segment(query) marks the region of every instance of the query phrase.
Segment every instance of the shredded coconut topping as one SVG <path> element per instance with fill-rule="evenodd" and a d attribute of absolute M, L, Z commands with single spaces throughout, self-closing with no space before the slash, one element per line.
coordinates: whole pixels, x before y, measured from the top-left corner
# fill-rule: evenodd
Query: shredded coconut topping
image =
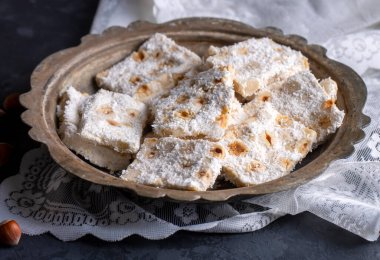
<path fill-rule="evenodd" d="M 170 92 L 169 96 L 158 100 L 153 108 L 155 119 L 153 124 L 153 128 L 156 134 L 162 136 L 173 136 L 187 138 L 203 138 L 217 140 L 223 136 L 225 130 L 232 120 L 232 114 L 237 111 L 240 105 L 234 96 L 232 84 L 231 73 L 226 69 L 213 69 L 197 74 L 194 78 L 181 81 L 179 85 Z"/>
<path fill-rule="evenodd" d="M 252 186 L 273 180 L 290 173 L 299 162 L 317 145 L 324 140 L 342 124 L 345 115 L 336 105 L 338 87 L 335 81 L 329 78 L 318 81 L 310 71 L 307 59 L 299 52 L 274 42 L 268 38 L 252 39 L 230 46 L 219 48 L 211 46 L 204 65 L 198 56 L 162 34 L 156 33 L 135 52 L 111 68 L 96 75 L 96 82 L 102 89 L 92 96 L 85 95 L 69 86 L 56 110 L 60 121 L 59 133 L 64 143 L 71 149 L 96 165 L 113 170 L 123 169 L 121 179 L 157 187 L 202 191 L 212 188 L 218 175 L 222 174 L 228 180 L 237 186 Z M 148 122 L 152 126 L 153 132 L 147 128 L 143 131 Z M 137 158 L 129 165 L 132 153 Z"/>
<path fill-rule="evenodd" d="M 156 33 L 145 42 L 138 50 L 127 57 L 122 61 L 114 65 L 108 70 L 99 73 L 96 78 L 99 87 L 113 91 L 127 94 L 135 99 L 148 104 L 156 97 L 168 92 L 185 73 L 191 69 L 201 64 L 201 60 L 199 56 L 184 47 L 177 45 L 174 41 L 159 33 Z"/>
<path fill-rule="evenodd" d="M 82 137 L 102 145 L 108 146 L 121 153 L 135 153 L 138 151 L 143 129 L 146 123 L 148 110 L 145 104 L 138 101 L 125 94 L 116 93 L 101 89 L 94 95 L 90 97 L 84 105 L 80 129 L 79 132 Z"/>
<path fill-rule="evenodd" d="M 221 143 L 226 151 L 226 157 L 222 163 L 225 177 L 238 186 L 248 186 L 260 184 L 280 177 L 290 173 L 298 162 L 302 160 L 311 149 L 316 140 L 316 133 L 312 130 L 286 116 L 281 114 L 275 110 L 268 101 L 260 106 L 252 107 L 251 116 L 246 119 L 241 124 L 230 127 L 227 131 Z"/>
<path fill-rule="evenodd" d="M 153 186 L 180 189 L 200 191 L 204 191 L 211 187 L 214 183 L 221 170 L 221 164 L 219 158 L 219 148 L 218 144 L 203 140 L 183 140 L 173 137 L 164 137 L 162 138 L 146 138 L 141 148 L 132 164 L 122 173 L 121 178 L 125 180 Z"/>
<path fill-rule="evenodd" d="M 219 48 L 212 46 L 209 49 L 209 56 L 206 61 L 210 67 L 217 67 L 230 65 L 235 69 L 234 82 L 235 91 L 239 93 L 243 97 L 249 99 L 268 84 L 285 79 L 290 76 L 300 71 L 309 69 L 307 58 L 299 52 L 288 47 L 276 43 L 268 38 L 257 39 L 253 38 L 246 41 L 240 42 L 231 46 Z"/>
<path fill-rule="evenodd" d="M 87 160 L 94 164 L 108 169 L 114 171 L 125 169 L 129 165 L 130 155 L 128 154 L 119 153 L 108 147 L 96 144 L 81 137 L 78 133 L 78 128 L 80 123 L 82 110 L 84 104 L 89 97 L 85 94 L 81 93 L 71 86 L 70 86 L 61 98 L 61 102 L 57 108 L 58 109 L 61 123 L 58 131 L 62 140 L 68 147 L 68 148 L 73 150 L 78 154 L 82 156 Z"/>
<path fill-rule="evenodd" d="M 271 85 L 269 93 L 264 91 L 258 95 L 249 103 L 244 106 L 247 112 L 251 106 L 259 102 L 262 102 L 263 96 L 267 96 L 275 109 L 301 123 L 317 132 L 317 141 L 321 142 L 325 140 L 329 134 L 334 133 L 337 129 L 342 124 L 344 116 L 344 112 L 338 109 L 335 103 L 337 90 L 336 83 L 330 79 L 326 79 L 322 81 L 323 85 L 319 84 L 314 75 L 310 71 L 306 71 L 295 74 L 282 82 Z"/>

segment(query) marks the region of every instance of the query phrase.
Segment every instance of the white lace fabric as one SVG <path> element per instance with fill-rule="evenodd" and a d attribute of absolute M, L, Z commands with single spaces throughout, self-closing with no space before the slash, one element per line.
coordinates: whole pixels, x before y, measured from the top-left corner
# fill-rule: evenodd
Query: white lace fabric
<path fill-rule="evenodd" d="M 133 234 L 137 234 L 150 239 L 163 239 L 180 230 L 208 232 L 251 232 L 262 228 L 284 215 L 308 211 L 370 241 L 378 240 L 380 229 L 380 111 L 378 103 L 380 96 L 380 30 L 362 30 L 349 34 L 344 34 L 331 38 L 323 44 L 328 50 L 328 55 L 350 66 L 360 73 L 367 84 L 368 98 L 364 112 L 372 118 L 371 125 L 365 128 L 366 138 L 355 146 L 355 153 L 347 159 L 336 161 L 321 175 L 308 183 L 287 191 L 255 197 L 251 199 L 229 203 L 196 204 L 192 203 L 177 203 L 161 199 L 156 200 L 141 198 L 131 194 L 124 190 L 91 183 L 69 174 L 52 160 L 46 148 L 42 146 L 25 154 L 21 164 L 19 173 L 2 181 L 0 188 L 0 219 L 15 219 L 21 226 L 24 233 L 34 235 L 50 232 L 59 239 L 66 241 L 77 239 L 89 233 L 106 241 L 118 241 Z M 102 0 L 92 30 L 104 29 L 114 17 L 122 18 L 121 14 L 130 12 L 131 1 L 113 0 L 106 3 Z M 171 18 L 169 10 L 162 10 L 167 4 L 165 0 L 158 1 L 144 0 L 141 4 L 152 9 L 151 16 L 158 21 Z M 229 4 L 224 7 L 225 17 L 234 18 L 243 11 L 229 12 Z M 184 1 L 177 1 L 174 10 L 189 10 Z M 195 8 L 200 7 L 204 1 L 195 1 L 190 11 L 194 12 Z M 213 1 L 209 1 L 209 11 L 203 10 L 204 14 L 213 13 Z M 129 15 L 123 22 L 127 23 L 132 19 Z M 148 11 L 140 16 L 149 17 Z M 177 15 L 185 16 L 186 12 L 181 13 Z M 241 3 L 249 5 L 247 0 Z"/>

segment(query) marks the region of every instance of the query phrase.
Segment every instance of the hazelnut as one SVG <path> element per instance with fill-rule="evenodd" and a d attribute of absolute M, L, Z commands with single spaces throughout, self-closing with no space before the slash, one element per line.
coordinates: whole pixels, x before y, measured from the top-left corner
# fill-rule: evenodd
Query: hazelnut
<path fill-rule="evenodd" d="M 2 109 L 0 107 L 0 118 L 5 116 L 6 114 L 6 112 Z"/>
<path fill-rule="evenodd" d="M 4 143 L 0 143 L 0 166 L 2 166 L 6 164 L 10 159 L 13 148 L 10 144 Z"/>
<path fill-rule="evenodd" d="M 0 223 L 0 242 L 3 244 L 11 246 L 15 246 L 18 244 L 21 237 L 21 229 L 17 222 L 14 220 L 6 220 Z"/>
<path fill-rule="evenodd" d="M 3 108 L 6 110 L 18 110 L 22 109 L 22 105 L 20 103 L 19 98 L 20 94 L 18 93 L 12 93 L 5 98 L 3 102 Z"/>

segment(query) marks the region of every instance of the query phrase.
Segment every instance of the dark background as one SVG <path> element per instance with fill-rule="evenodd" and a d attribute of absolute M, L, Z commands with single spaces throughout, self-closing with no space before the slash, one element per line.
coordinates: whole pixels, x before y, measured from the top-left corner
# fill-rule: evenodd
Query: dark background
<path fill-rule="evenodd" d="M 191 259 L 215 258 L 222 259 L 244 259 L 248 258 L 271 259 L 275 258 L 304 259 L 380 259 L 380 242 L 368 242 L 348 232 L 309 213 L 305 213 L 295 216 L 286 216 L 276 221 L 260 231 L 242 234 L 211 234 L 180 232 L 165 240 L 151 241 L 135 236 L 130 237 L 120 242 L 105 242 L 91 236 L 86 236 L 74 242 L 63 242 L 48 234 L 33 236 L 23 235 L 19 245 L 15 247 L 5 247 L 0 245 L 0 259 L 114 259 L 134 258 L 151 259 L 176 259 L 180 258 Z M 0 0 L 0 101 L 11 92 L 25 92 L 30 88 L 29 79 L 34 68 L 42 59 L 56 51 L 79 44 L 80 38 L 89 32 L 98 1 L 41 0 Z M 17 173 L 20 160 L 24 152 L 38 145 L 27 136 L 28 127 L 19 120 L 19 111 L 11 111 L 4 117 L 0 118 L 0 142 L 12 143 L 14 150 L 12 160 L 4 167 L 0 168 L 0 180 Z"/>

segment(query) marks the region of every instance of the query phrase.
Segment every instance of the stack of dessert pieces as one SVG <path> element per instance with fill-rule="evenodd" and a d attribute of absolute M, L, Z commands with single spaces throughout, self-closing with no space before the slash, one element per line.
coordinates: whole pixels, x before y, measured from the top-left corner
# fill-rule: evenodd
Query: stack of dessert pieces
<path fill-rule="evenodd" d="M 201 191 L 212 189 L 219 175 L 239 187 L 256 185 L 276 179 L 290 173 L 299 162 L 314 148 L 323 141 L 341 125 L 345 114 L 335 104 L 337 97 L 337 84 L 329 78 L 320 81 L 310 72 L 307 58 L 299 52 L 266 38 L 254 38 L 229 46 L 219 48 L 212 45 L 203 61 L 198 55 L 179 45 L 162 34 L 156 33 L 137 50 L 120 62 L 96 75 L 96 81 L 100 90 L 94 94 L 81 93 L 72 86 L 67 86 L 61 97 L 57 110 L 60 126 L 58 131 L 64 143 L 72 150 L 97 166 L 114 171 L 121 171 L 121 181 L 130 181 L 157 187 Z"/>

